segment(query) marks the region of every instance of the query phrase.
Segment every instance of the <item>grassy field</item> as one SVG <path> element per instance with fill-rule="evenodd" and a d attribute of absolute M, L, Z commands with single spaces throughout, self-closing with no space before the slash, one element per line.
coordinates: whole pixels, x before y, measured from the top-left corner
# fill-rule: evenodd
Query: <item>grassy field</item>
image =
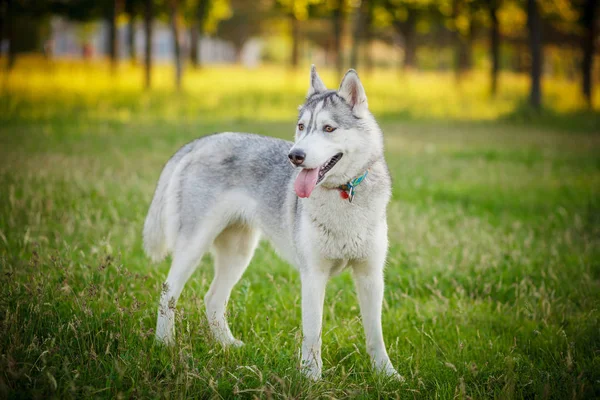
<path fill-rule="evenodd" d="M 247 131 L 291 139 L 297 105 L 302 102 L 308 74 L 294 74 L 273 68 L 249 72 L 229 67 L 187 74 L 185 92 L 177 96 L 169 89 L 169 71 L 157 68 L 153 93 L 140 92 L 141 72 L 124 65 L 114 83 L 102 65 L 54 64 L 45 70 L 28 60 L 3 81 L 0 104 L 0 397 L 188 397 L 217 398 L 241 397 L 474 398 L 597 398 L 600 394 L 600 128 L 598 112 L 581 112 L 575 82 L 545 81 L 547 109 L 539 117 L 520 105 L 528 90 L 525 77 L 502 75 L 503 88 L 497 100 L 488 100 L 484 76 L 475 75 L 457 90 L 449 75 L 419 74 L 399 77 L 387 72 L 364 78 L 368 96 L 385 132 L 388 163 L 394 180 L 393 200 L 388 211 L 390 239 L 383 322 L 390 358 L 407 382 L 388 381 L 372 374 L 367 358 L 357 302 L 349 273 L 333 279 L 327 289 L 323 341 L 324 380 L 316 384 L 306 381 L 298 371 L 300 341 L 300 276 L 263 243 L 233 294 L 229 307 L 232 331 L 247 344 L 241 349 L 222 349 L 211 340 L 204 315 L 203 298 L 213 277 L 210 259 L 206 258 L 184 290 L 179 306 L 176 347 L 170 350 L 156 346 L 152 338 L 158 298 L 169 264 L 151 265 L 141 248 L 141 227 L 163 162 L 180 146 L 198 136 L 217 131 Z M 325 72 L 326 83 L 334 84 L 333 76 Z"/>

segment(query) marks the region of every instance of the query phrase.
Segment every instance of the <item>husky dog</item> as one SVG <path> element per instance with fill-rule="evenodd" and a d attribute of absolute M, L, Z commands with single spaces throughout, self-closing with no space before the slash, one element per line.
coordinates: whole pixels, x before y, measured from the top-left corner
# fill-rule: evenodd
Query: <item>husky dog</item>
<path fill-rule="evenodd" d="M 307 100 L 299 109 L 294 142 L 243 133 L 222 133 L 200 138 L 184 146 L 168 161 L 161 174 L 144 226 L 144 245 L 146 253 L 155 261 L 163 259 L 168 253 L 172 253 L 172 264 L 160 298 L 156 335 L 158 342 L 173 343 L 175 305 L 185 284 L 193 273 L 204 253 L 210 250 L 214 257 L 214 279 L 205 298 L 207 318 L 216 341 L 224 345 L 240 346 L 244 344 L 233 336 L 226 319 L 226 307 L 232 289 L 250 262 L 261 235 L 269 239 L 281 257 L 297 268 L 301 277 L 303 334 L 301 364 L 304 375 L 316 381 L 322 373 L 321 347 L 322 321 L 326 284 L 330 277 L 350 267 L 355 279 L 369 355 L 376 371 L 399 378 L 388 356 L 382 335 L 381 316 L 384 287 L 384 266 L 388 247 L 386 209 L 391 193 L 391 183 L 383 152 L 382 132 L 368 109 L 366 94 L 356 72 L 349 69 L 337 91 L 327 89 L 312 66 Z"/>

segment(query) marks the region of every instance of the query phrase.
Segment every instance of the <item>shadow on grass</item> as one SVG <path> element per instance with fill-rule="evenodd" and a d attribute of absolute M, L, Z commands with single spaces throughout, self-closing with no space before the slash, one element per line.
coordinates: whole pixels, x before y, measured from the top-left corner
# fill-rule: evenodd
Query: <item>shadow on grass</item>
<path fill-rule="evenodd" d="M 498 121 L 523 126 L 528 125 L 555 131 L 561 131 L 577 133 L 593 133 L 600 134 L 600 112 L 593 110 L 580 110 L 572 112 L 562 113 L 546 108 L 539 110 L 534 109 L 531 105 L 526 102 L 520 102 L 512 112 L 498 119 Z"/>

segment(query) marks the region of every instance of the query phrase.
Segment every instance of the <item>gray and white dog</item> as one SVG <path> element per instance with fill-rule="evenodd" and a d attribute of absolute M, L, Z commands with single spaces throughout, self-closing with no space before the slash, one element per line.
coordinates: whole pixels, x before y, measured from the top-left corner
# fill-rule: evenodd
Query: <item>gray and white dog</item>
<path fill-rule="evenodd" d="M 207 317 L 216 340 L 224 345 L 241 346 L 242 342 L 234 338 L 226 320 L 226 306 L 232 289 L 250 262 L 261 235 L 269 239 L 279 254 L 299 270 L 302 287 L 302 371 L 311 379 L 319 379 L 322 371 L 321 347 L 322 321 L 326 284 L 330 277 L 350 267 L 355 279 L 369 355 L 376 370 L 389 376 L 400 377 L 390 361 L 384 344 L 381 321 L 384 281 L 383 271 L 388 247 L 386 209 L 391 193 L 391 183 L 383 152 L 382 132 L 368 109 L 366 94 L 356 72 L 350 69 L 344 77 L 338 90 L 327 90 L 313 66 L 311 70 L 310 86 L 305 103 L 300 107 L 294 143 L 256 135 L 236 133 L 221 133 L 198 139 L 184 146 L 168 161 L 161 174 L 144 226 L 144 245 L 146 253 L 155 261 L 163 259 L 168 253 L 172 253 L 172 264 L 160 298 L 156 335 L 158 341 L 168 344 L 173 342 L 175 305 L 185 284 L 193 273 L 204 253 L 210 250 L 214 257 L 215 276 L 205 299 Z"/>

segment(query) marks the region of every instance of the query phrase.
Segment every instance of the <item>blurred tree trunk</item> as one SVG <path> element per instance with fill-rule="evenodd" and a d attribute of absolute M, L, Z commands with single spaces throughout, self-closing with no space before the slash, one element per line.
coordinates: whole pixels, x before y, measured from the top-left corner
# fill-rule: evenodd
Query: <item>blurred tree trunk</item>
<path fill-rule="evenodd" d="M 117 28 L 117 19 L 123 9 L 123 0 L 114 0 L 114 4 L 109 10 L 109 16 L 108 20 L 109 26 L 109 41 L 108 45 L 109 47 L 108 51 L 110 60 L 111 70 L 114 74 L 117 65 L 119 53 L 119 44 Z"/>
<path fill-rule="evenodd" d="M 596 0 L 586 0 L 582 17 L 583 19 L 584 35 L 582 43 L 583 50 L 582 71 L 582 91 L 587 103 L 590 108 L 593 107 L 592 100 L 592 81 L 593 61 L 595 49 L 595 43 L 597 4 Z"/>
<path fill-rule="evenodd" d="M 152 38 L 153 34 L 152 30 L 153 14 L 153 0 L 145 0 L 144 20 L 145 42 L 145 88 L 150 90 L 151 84 L 152 54 Z"/>
<path fill-rule="evenodd" d="M 459 27 L 455 26 L 455 38 L 456 42 L 455 53 L 455 70 L 457 81 L 460 81 L 465 73 L 472 68 L 472 45 L 475 33 L 474 19 L 471 10 L 468 10 L 469 18 L 469 28 L 466 35 L 459 31 Z M 466 4 L 467 8 L 469 5 L 460 0 L 454 0 L 453 6 L 454 20 L 456 21 L 463 11 L 462 9 Z"/>
<path fill-rule="evenodd" d="M 343 0 L 336 0 L 335 7 L 333 11 L 333 27 L 334 49 L 335 63 L 337 74 L 341 78 L 343 71 L 342 43 L 343 15 Z"/>
<path fill-rule="evenodd" d="M 197 23 L 192 23 L 190 30 L 190 59 L 193 69 L 199 68 L 200 64 L 200 60 L 198 52 L 199 37 L 200 37 L 198 25 Z"/>
<path fill-rule="evenodd" d="M 173 38 L 174 52 L 175 74 L 175 85 L 177 90 L 181 90 L 182 67 L 181 52 L 180 37 L 178 17 L 178 0 L 170 0 L 169 4 L 170 14 L 170 19 Z"/>
<path fill-rule="evenodd" d="M 367 74 L 371 75 L 373 70 L 373 57 L 372 50 L 373 32 L 374 10 L 374 0 L 364 0 L 367 4 L 367 10 L 366 14 L 364 38 L 365 52 L 365 66 Z"/>
<path fill-rule="evenodd" d="M 292 51 L 290 61 L 291 66 L 293 69 L 297 69 L 299 62 L 299 22 L 293 11 L 290 14 L 290 19 L 292 42 Z"/>
<path fill-rule="evenodd" d="M 136 62 L 136 57 L 135 36 L 135 23 L 132 16 L 130 19 L 128 26 L 128 38 L 129 56 L 130 60 L 134 65 Z"/>
<path fill-rule="evenodd" d="M 353 35 L 352 47 L 350 57 L 350 68 L 358 68 L 359 51 L 363 44 L 366 38 L 366 30 L 368 29 L 367 25 L 369 0 L 362 0 L 360 6 L 356 9 L 354 18 Z"/>
<path fill-rule="evenodd" d="M 416 34 L 417 12 L 413 8 L 408 8 L 407 13 L 407 17 L 405 21 L 395 20 L 394 25 L 397 32 L 404 40 L 404 56 L 402 64 L 402 69 L 406 70 L 416 67 Z"/>
<path fill-rule="evenodd" d="M 243 64 L 242 63 L 242 56 L 243 44 L 236 44 L 238 45 L 234 45 L 234 49 L 235 63 L 239 65 Z"/>
<path fill-rule="evenodd" d="M 135 65 L 136 59 L 135 34 L 135 23 L 136 13 L 134 9 L 132 0 L 125 3 L 126 11 L 127 15 L 128 13 L 129 18 L 127 34 L 127 40 L 129 52 L 129 57 L 131 62 Z"/>
<path fill-rule="evenodd" d="M 8 49 L 7 70 L 10 71 L 12 70 L 16 62 L 15 32 L 13 17 L 14 7 L 13 0 L 6 0 L 6 37 L 8 44 Z"/>
<path fill-rule="evenodd" d="M 469 12 L 469 28 L 466 39 L 465 44 L 465 49 L 463 58 L 462 71 L 466 72 L 470 71 L 473 67 L 473 45 L 476 35 L 476 24 L 475 17 L 472 12 Z"/>
<path fill-rule="evenodd" d="M 462 76 L 461 73 L 462 59 L 464 52 L 464 39 L 456 23 L 460 14 L 462 4 L 461 0 L 452 0 L 452 20 L 454 24 L 454 48 L 454 69 L 456 80 L 460 81 Z"/>
<path fill-rule="evenodd" d="M 193 67 L 197 68 L 201 67 L 202 62 L 200 53 L 198 49 L 199 47 L 199 42 L 204 31 L 204 26 L 207 16 L 208 18 L 209 4 L 209 0 L 199 0 L 197 7 L 195 19 L 192 24 L 191 31 L 191 50 L 190 54 Z"/>
<path fill-rule="evenodd" d="M 491 93 L 493 97 L 497 94 L 498 81 L 499 65 L 499 47 L 500 43 L 499 24 L 497 14 L 499 0 L 490 0 L 490 9 L 489 7 L 491 24 L 490 33 L 490 52 L 492 62 L 491 69 Z"/>
<path fill-rule="evenodd" d="M 407 32 L 405 39 L 405 51 L 403 65 L 404 70 L 410 69 L 414 69 L 416 66 L 416 52 L 415 35 L 414 24 Z"/>
<path fill-rule="evenodd" d="M 7 20 L 6 15 L 7 11 L 8 1 L 6 0 L 0 0 L 0 43 L 2 42 L 5 37 L 6 22 Z"/>
<path fill-rule="evenodd" d="M 541 106 L 541 84 L 542 62 L 542 38 L 540 14 L 536 0 L 527 0 L 527 22 L 529 33 L 529 44 L 531 56 L 531 67 L 530 71 L 531 79 L 530 104 L 537 110 L 539 110 Z"/>
<path fill-rule="evenodd" d="M 529 71 L 525 61 L 528 55 L 528 43 L 515 43 L 512 47 L 513 50 L 512 65 L 513 70 L 519 73 L 526 73 Z"/>

